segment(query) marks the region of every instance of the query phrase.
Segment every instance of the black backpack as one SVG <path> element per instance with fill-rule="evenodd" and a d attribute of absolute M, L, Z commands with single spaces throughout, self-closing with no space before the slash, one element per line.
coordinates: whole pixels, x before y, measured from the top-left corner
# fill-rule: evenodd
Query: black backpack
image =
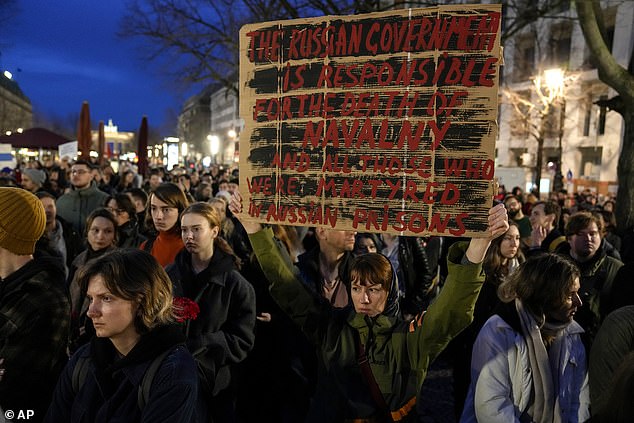
<path fill-rule="evenodd" d="M 141 411 L 149 400 L 151 386 L 154 378 L 163 361 L 168 354 L 174 350 L 170 348 L 154 358 L 146 370 L 141 383 L 138 388 L 137 403 Z M 77 362 L 73 370 L 71 382 L 74 395 L 78 395 L 77 394 L 83 385 L 87 376 L 92 360 L 90 357 L 80 357 Z"/>

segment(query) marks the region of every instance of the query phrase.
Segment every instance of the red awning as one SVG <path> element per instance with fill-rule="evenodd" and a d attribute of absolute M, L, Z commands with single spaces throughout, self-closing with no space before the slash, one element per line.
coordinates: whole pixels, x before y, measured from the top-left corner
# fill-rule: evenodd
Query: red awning
<path fill-rule="evenodd" d="M 7 144 L 11 144 L 15 148 L 48 149 L 57 149 L 60 144 L 63 144 L 71 141 L 71 140 L 61 135 L 55 133 L 44 128 L 32 128 L 26 130 L 21 133 L 14 133 L 10 135 L 6 135 L 0 136 L 0 143 Z"/>

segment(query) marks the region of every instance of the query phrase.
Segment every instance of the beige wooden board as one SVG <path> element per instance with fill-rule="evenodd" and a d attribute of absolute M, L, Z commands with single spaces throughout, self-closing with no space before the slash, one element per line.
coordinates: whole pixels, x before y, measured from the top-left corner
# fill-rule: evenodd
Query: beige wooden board
<path fill-rule="evenodd" d="M 240 32 L 240 113 L 246 124 L 240 139 L 240 185 L 244 200 L 244 218 L 262 222 L 413 235 L 479 236 L 486 228 L 488 210 L 492 205 L 495 139 L 497 135 L 498 71 L 501 63 L 500 32 L 501 5 L 463 5 L 393 11 L 353 16 L 333 16 L 245 25 Z"/>

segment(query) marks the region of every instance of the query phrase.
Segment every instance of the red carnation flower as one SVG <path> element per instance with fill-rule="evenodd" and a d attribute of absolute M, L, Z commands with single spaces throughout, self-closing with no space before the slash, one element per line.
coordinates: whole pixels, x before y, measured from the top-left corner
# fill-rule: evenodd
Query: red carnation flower
<path fill-rule="evenodd" d="M 195 320 L 197 317 L 200 311 L 199 305 L 197 303 L 186 297 L 175 297 L 173 300 L 173 305 L 175 317 L 177 322 L 182 323 L 188 320 Z"/>

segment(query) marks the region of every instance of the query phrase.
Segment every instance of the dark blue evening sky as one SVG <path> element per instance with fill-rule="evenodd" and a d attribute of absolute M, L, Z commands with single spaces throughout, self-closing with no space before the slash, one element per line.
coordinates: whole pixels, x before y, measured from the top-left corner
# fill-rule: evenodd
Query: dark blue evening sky
<path fill-rule="evenodd" d="M 143 115 L 147 115 L 150 126 L 161 127 L 163 135 L 172 135 L 165 132 L 169 116 L 175 116 L 179 111 L 185 97 L 172 87 L 166 77 L 160 74 L 155 65 L 142 61 L 138 50 L 141 46 L 141 40 L 121 39 L 116 36 L 124 9 L 124 0 L 91 1 L 81 0 L 18 0 L 19 13 L 9 24 L 0 29 L 0 71 L 9 70 L 25 94 L 31 100 L 35 112 L 42 112 L 49 116 L 57 116 L 67 121 L 70 116 L 78 115 L 84 100 L 89 102 L 92 122 L 96 125 L 98 121 L 111 119 L 122 131 L 137 131 Z"/>

